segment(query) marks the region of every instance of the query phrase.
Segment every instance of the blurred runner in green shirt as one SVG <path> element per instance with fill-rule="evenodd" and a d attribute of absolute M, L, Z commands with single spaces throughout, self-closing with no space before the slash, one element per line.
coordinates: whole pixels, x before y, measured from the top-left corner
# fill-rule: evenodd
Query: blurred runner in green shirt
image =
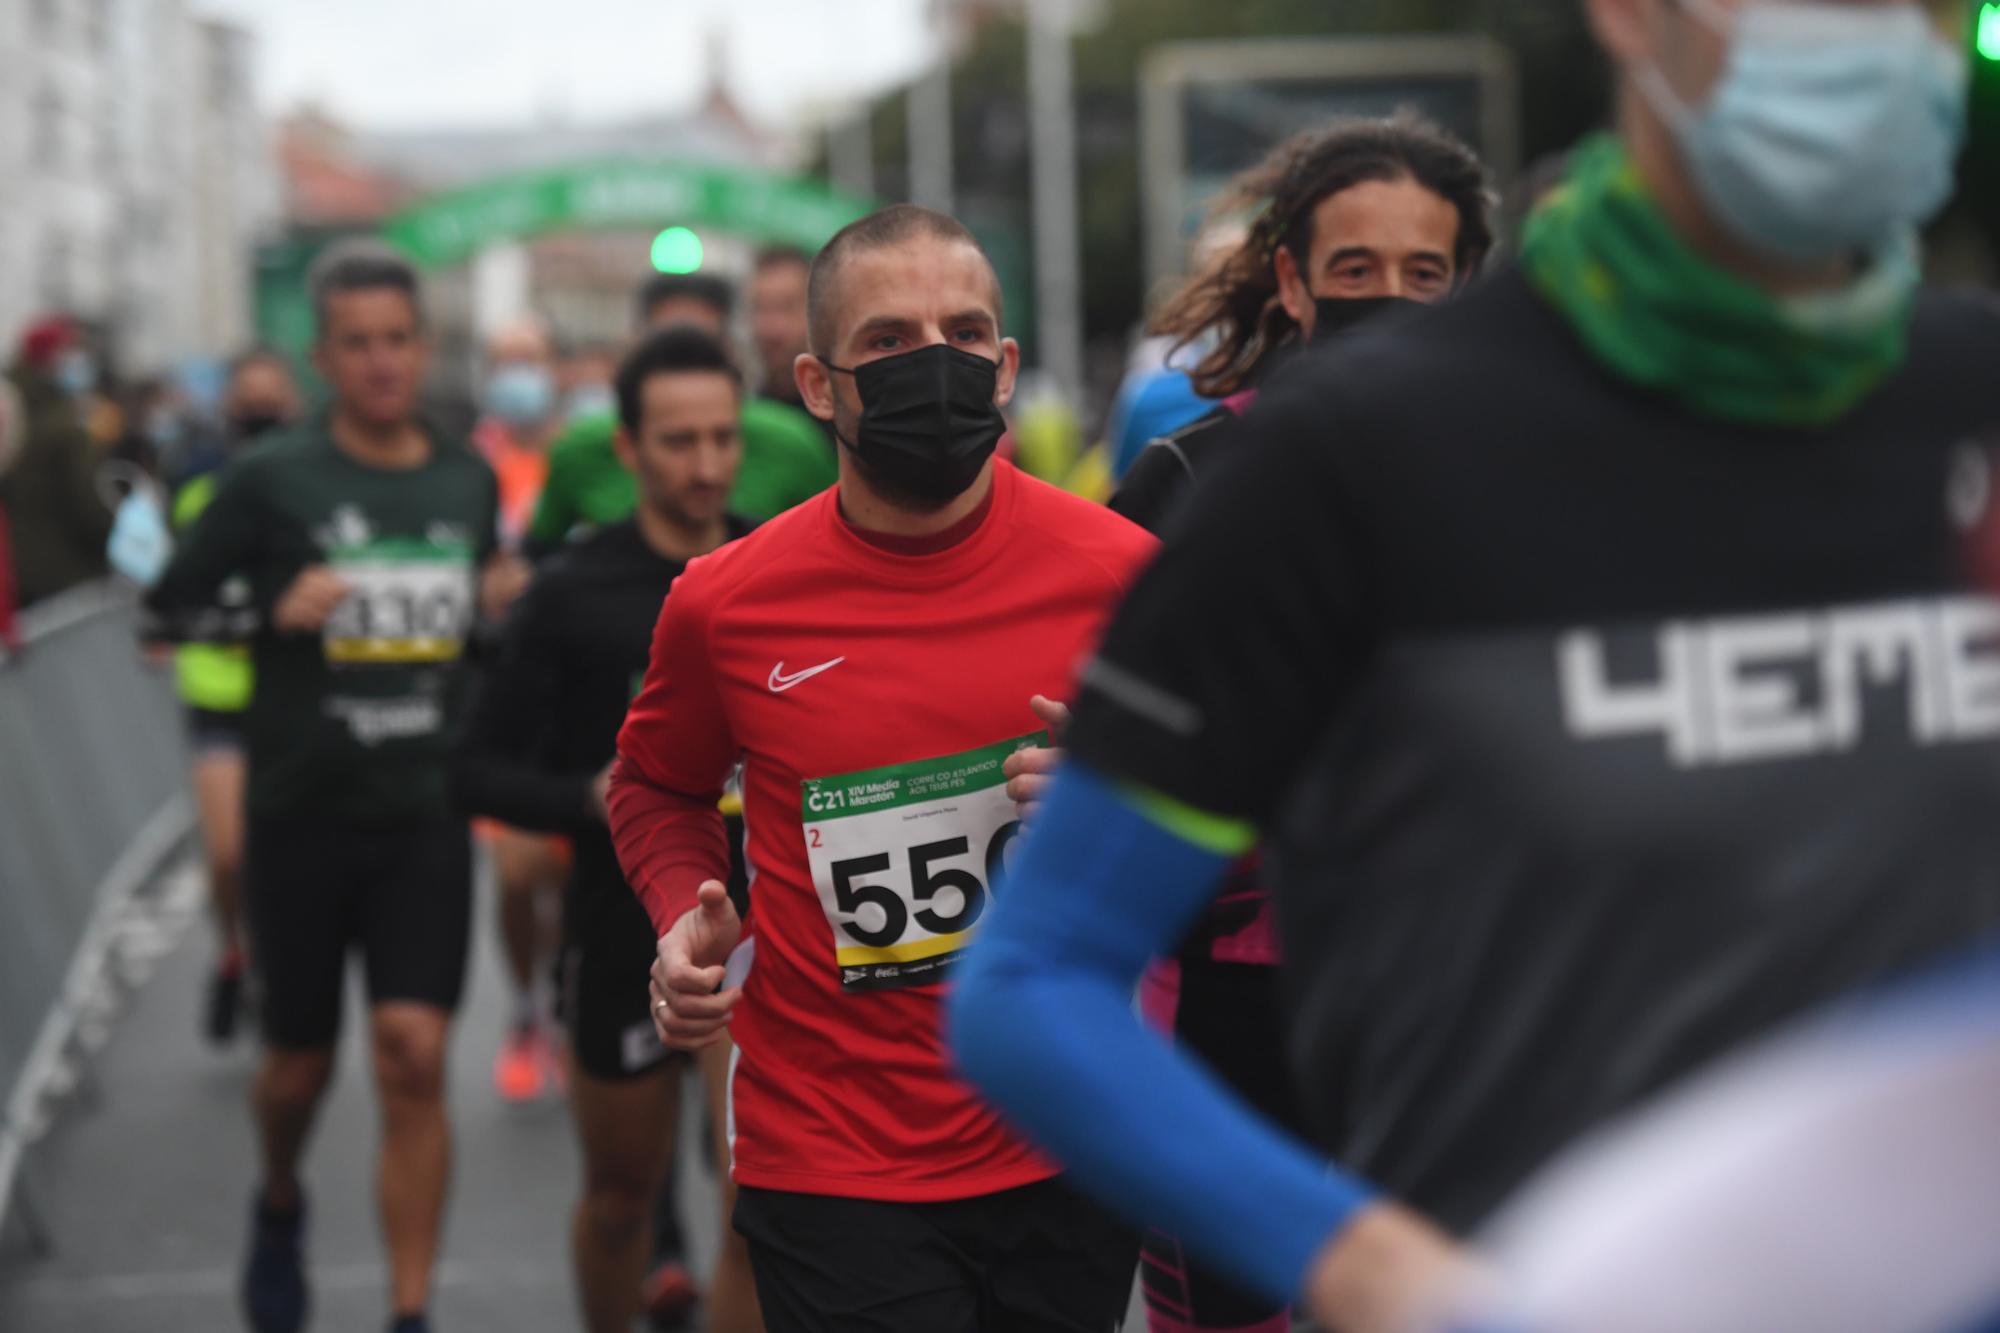
<path fill-rule="evenodd" d="M 814 419 L 799 409 L 765 399 L 748 398 L 742 406 L 743 463 L 728 505 L 729 511 L 756 520 L 768 519 L 831 486 L 837 478 L 836 455 Z M 610 413 L 578 419 L 551 447 L 548 479 L 528 533 L 529 549 L 542 553 L 560 546 L 577 527 L 600 527 L 629 518 L 637 507 L 637 491 L 632 475 L 619 462 L 614 448 L 615 420 Z M 726 281 L 708 274 L 654 276 L 641 290 L 638 313 L 643 332 L 688 323 L 726 342 L 733 295 Z"/>

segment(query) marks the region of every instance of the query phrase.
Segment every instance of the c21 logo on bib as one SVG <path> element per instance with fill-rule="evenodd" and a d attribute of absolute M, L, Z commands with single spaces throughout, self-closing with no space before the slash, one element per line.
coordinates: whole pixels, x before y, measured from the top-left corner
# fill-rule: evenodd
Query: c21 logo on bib
<path fill-rule="evenodd" d="M 1046 731 L 952 755 L 803 782 L 802 821 L 812 879 L 832 932 L 834 966 L 844 993 L 937 984 L 969 945 L 1019 830 L 1017 809 L 1006 793 L 1002 764 L 1016 750 L 1050 744 Z"/>

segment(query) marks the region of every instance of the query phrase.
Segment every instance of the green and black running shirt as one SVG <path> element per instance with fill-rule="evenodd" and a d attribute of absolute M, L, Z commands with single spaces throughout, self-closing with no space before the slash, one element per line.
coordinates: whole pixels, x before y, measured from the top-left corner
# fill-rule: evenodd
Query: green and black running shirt
<path fill-rule="evenodd" d="M 1976 945 L 2000 924 L 2000 608 L 1970 578 L 1965 537 L 1991 508 L 2000 308 L 1967 297 L 1921 300 L 1904 369 L 1844 421 L 1801 431 L 1708 419 L 1604 372 L 1517 272 L 1504 272 L 1453 304 L 1339 345 L 1274 383 L 1237 429 L 1236 457 L 1205 485 L 1116 620 L 1082 690 L 1069 744 L 1095 771 L 1264 830 L 1285 961 L 1291 1058 L 1317 1142 L 1344 1167 L 1455 1227 L 1472 1226 L 1535 1166 L 1579 1132 L 1741 1040 L 1830 997 Z"/>
<path fill-rule="evenodd" d="M 200 638 L 217 633 L 205 614 L 232 575 L 246 576 L 260 617 L 252 642 L 256 687 L 244 720 L 250 759 L 248 807 L 256 815 L 321 815 L 377 822 L 449 815 L 448 749 L 462 656 L 475 619 L 480 568 L 495 547 L 497 488 L 489 467 L 463 445 L 433 437 L 429 460 L 407 471 L 368 467 L 340 451 L 322 419 L 256 450 L 230 467 L 148 602 L 178 635 Z M 278 634 L 268 625 L 268 611 L 303 568 L 327 564 L 351 589 L 319 634 Z"/>

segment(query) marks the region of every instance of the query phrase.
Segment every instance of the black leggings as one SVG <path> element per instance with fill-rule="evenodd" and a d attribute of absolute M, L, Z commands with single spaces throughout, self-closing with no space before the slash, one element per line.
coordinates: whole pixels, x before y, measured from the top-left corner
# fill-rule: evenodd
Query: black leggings
<path fill-rule="evenodd" d="M 1296 1133 L 1302 1133 L 1301 1118 L 1285 1058 L 1278 997 L 1279 969 L 1270 966 L 1216 962 L 1189 949 L 1180 961 L 1180 994 L 1174 1021 L 1177 1043 L 1209 1065 L 1223 1081 L 1266 1117 Z M 1149 1314 L 1156 1328 L 1284 1329 L 1286 1306 L 1247 1292 L 1200 1265 L 1188 1262 L 1177 1239 L 1154 1231 L 1145 1235 L 1142 1283 Z"/>

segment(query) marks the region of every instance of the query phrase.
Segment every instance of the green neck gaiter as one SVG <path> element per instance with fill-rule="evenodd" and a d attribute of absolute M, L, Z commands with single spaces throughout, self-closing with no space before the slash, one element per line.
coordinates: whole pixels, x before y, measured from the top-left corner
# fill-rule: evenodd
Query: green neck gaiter
<path fill-rule="evenodd" d="M 1705 415 L 1752 424 L 1807 427 L 1833 422 L 1853 409 L 1901 366 L 1918 278 L 1915 236 L 1882 257 L 1847 289 L 1797 298 L 1777 298 L 1699 258 L 1671 228 L 1619 141 L 1605 136 L 1581 147 L 1567 182 L 1529 219 L 1520 259 L 1531 284 L 1565 317 L 1594 356 L 1623 379 L 1664 392 Z"/>

